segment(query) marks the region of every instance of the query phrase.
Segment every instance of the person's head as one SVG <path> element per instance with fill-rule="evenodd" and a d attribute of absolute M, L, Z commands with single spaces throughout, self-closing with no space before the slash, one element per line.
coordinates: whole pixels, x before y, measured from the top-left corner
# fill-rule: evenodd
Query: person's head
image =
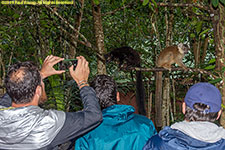
<path fill-rule="evenodd" d="M 185 115 L 185 120 L 190 121 L 206 121 L 213 122 L 219 118 L 221 114 L 221 94 L 219 90 L 213 85 L 209 83 L 198 83 L 194 85 L 193 85 L 188 91 L 185 97 L 183 105 L 183 112 Z"/>
<path fill-rule="evenodd" d="M 104 109 L 112 105 L 117 104 L 117 100 L 119 100 L 119 95 L 117 93 L 117 86 L 115 81 L 110 76 L 104 75 L 97 75 L 90 84 L 91 88 L 92 86 L 95 91 L 96 91 L 96 95 L 99 101 L 99 103 L 101 107 L 101 109 Z"/>
<path fill-rule="evenodd" d="M 41 77 L 38 67 L 33 63 L 29 61 L 25 62 L 19 62 L 9 67 L 8 72 L 5 79 L 5 84 L 6 90 L 9 95 L 12 99 L 13 103 L 18 104 L 26 104 L 32 102 L 32 101 L 34 98 L 34 97 L 39 100 L 41 97 L 43 93 L 41 84 L 43 83 Z"/>

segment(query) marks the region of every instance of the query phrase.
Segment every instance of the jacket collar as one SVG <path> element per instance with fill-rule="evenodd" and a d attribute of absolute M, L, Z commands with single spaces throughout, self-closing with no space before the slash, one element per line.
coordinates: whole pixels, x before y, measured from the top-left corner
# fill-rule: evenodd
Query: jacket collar
<path fill-rule="evenodd" d="M 193 121 L 191 122 L 184 121 L 176 123 L 171 126 L 172 129 L 176 129 L 192 137 L 201 141 L 212 143 L 219 141 L 221 139 L 225 139 L 225 129 L 222 127 L 220 127 L 213 123 L 204 121 Z"/>
<path fill-rule="evenodd" d="M 133 114 L 135 110 L 134 107 L 133 107 L 129 105 L 114 105 L 110 106 L 106 108 L 102 111 L 103 115 L 103 119 L 105 120 L 110 120 L 110 123 L 115 123 L 124 122 L 132 118 L 133 118 Z M 105 121 L 107 122 L 109 121 Z"/>

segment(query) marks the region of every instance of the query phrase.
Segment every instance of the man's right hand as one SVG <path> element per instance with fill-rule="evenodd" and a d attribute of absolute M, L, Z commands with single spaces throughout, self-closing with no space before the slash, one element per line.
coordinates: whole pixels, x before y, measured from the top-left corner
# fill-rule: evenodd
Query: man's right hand
<path fill-rule="evenodd" d="M 79 84 L 83 82 L 83 83 L 85 82 L 87 83 L 90 71 L 88 64 L 89 64 L 83 56 L 78 56 L 80 57 L 76 57 L 78 61 L 77 65 L 75 70 L 73 70 L 73 66 L 70 67 L 69 70 L 72 77 L 76 82 L 78 84 L 79 88 L 81 88 L 84 86 L 79 86 Z"/>
<path fill-rule="evenodd" d="M 65 59 L 63 58 L 58 57 L 56 56 L 50 55 L 46 57 L 43 64 L 40 72 L 42 79 L 43 79 L 49 76 L 57 74 L 61 74 L 62 73 L 66 71 L 64 70 L 56 70 L 52 67 L 56 64 Z"/>

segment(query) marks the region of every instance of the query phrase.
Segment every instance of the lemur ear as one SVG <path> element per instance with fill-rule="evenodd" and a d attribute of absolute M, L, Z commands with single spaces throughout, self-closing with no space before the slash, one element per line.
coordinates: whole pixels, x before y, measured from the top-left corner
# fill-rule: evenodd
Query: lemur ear
<path fill-rule="evenodd" d="M 178 46 L 179 48 L 183 48 L 184 44 L 183 46 L 183 43 L 179 43 Z"/>

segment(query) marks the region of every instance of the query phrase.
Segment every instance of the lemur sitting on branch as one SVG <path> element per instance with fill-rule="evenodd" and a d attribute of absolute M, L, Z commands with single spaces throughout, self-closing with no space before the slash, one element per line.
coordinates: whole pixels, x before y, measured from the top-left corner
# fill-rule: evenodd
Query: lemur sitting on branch
<path fill-rule="evenodd" d="M 117 63 L 119 68 L 139 67 L 141 67 L 141 61 L 139 53 L 132 48 L 130 47 L 119 47 L 121 48 L 117 48 L 108 53 L 104 55 L 106 62 L 106 63 L 112 61 L 113 61 Z M 138 110 L 139 114 L 146 115 L 145 104 L 145 91 L 142 79 L 142 75 L 141 71 L 136 71 L 136 101 L 138 106 Z"/>

